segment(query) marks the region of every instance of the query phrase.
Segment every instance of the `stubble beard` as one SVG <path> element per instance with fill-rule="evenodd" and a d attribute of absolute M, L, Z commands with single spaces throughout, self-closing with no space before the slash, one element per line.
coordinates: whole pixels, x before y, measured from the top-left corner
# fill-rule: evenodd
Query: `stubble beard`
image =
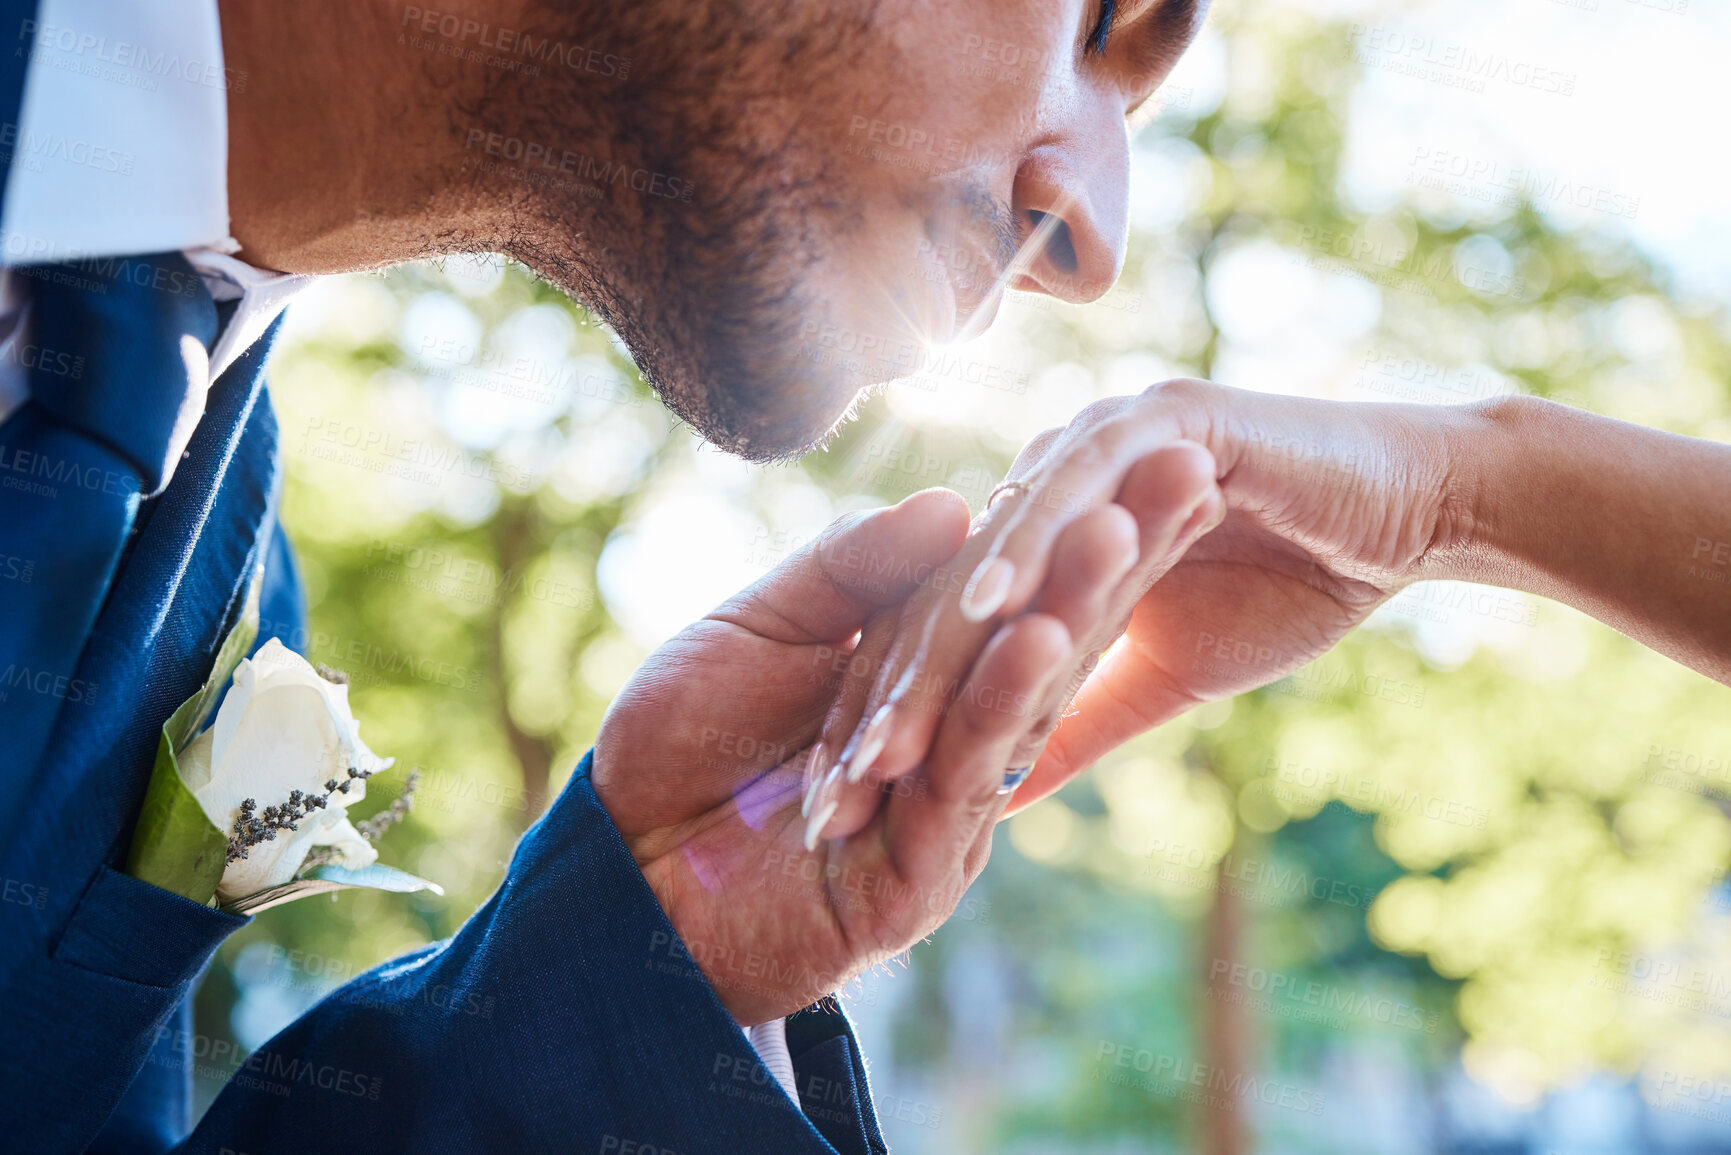
<path fill-rule="evenodd" d="M 532 194 L 507 189 L 523 222 L 503 239 L 507 252 L 587 306 L 623 340 L 646 381 L 674 413 L 714 446 L 757 462 L 791 458 L 821 443 L 858 389 L 858 382 L 805 336 L 828 307 L 812 286 L 814 272 L 859 218 L 857 203 L 833 180 L 826 150 L 798 101 L 822 102 L 870 30 L 869 12 L 849 21 L 829 15 L 819 25 L 786 3 L 680 5 L 658 0 L 586 32 L 571 13 L 547 7 L 533 18 L 631 61 L 629 76 L 588 109 L 582 97 L 599 83 L 594 76 L 501 78 L 477 115 L 522 125 L 519 136 L 561 149 L 566 141 L 605 140 L 615 163 L 589 169 L 611 177 L 596 195 L 595 182 L 548 180 Z M 597 150 L 578 142 L 567 147 L 581 154 Z"/>

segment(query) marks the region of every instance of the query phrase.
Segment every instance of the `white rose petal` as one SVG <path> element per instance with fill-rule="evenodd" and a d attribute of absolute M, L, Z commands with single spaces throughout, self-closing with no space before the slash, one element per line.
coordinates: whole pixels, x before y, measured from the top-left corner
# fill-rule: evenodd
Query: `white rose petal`
<path fill-rule="evenodd" d="M 326 681 L 302 658 L 273 638 L 252 658 L 240 662 L 214 724 L 181 752 L 177 760 L 182 778 L 212 822 L 228 836 L 243 799 L 253 798 L 258 812 L 286 803 L 292 790 L 324 796 L 326 781 L 349 782 L 348 792 L 331 791 L 325 809 L 312 811 L 291 830 L 250 848 L 247 857 L 228 864 L 217 891 L 218 901 L 230 901 L 291 880 L 313 845 L 335 846 L 345 865 L 358 868 L 376 860 L 376 853 L 348 820 L 346 806 L 365 797 L 365 781 L 348 779 L 348 770 L 375 771 L 392 765 L 363 744 L 347 700 L 347 686 Z"/>

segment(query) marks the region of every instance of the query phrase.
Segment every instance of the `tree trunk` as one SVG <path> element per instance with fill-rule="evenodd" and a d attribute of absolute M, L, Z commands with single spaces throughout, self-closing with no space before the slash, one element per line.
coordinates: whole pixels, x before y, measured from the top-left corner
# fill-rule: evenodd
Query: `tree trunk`
<path fill-rule="evenodd" d="M 1216 865 L 1214 901 L 1205 922 L 1204 954 L 1201 979 L 1207 986 L 1202 1025 L 1204 1061 L 1211 1077 L 1201 1113 L 1202 1155 L 1248 1155 L 1253 1147 L 1243 1099 L 1225 1089 L 1253 1070 L 1252 1024 L 1246 1006 L 1230 997 L 1242 993 L 1229 984 L 1232 967 L 1241 958 L 1245 911 L 1228 872 L 1233 857 L 1230 853 Z"/>
<path fill-rule="evenodd" d="M 512 584 L 508 579 L 501 586 L 499 602 L 493 607 L 491 649 L 493 682 L 496 688 L 500 724 L 519 765 L 526 802 L 525 809 L 517 813 L 525 829 L 538 818 L 546 804 L 554 746 L 543 737 L 525 732 L 513 719 L 509 704 L 509 671 L 505 653 L 505 602 Z M 506 500 L 491 523 L 498 563 L 507 579 L 515 577 L 532 561 L 536 541 L 533 506 L 528 502 Z"/>

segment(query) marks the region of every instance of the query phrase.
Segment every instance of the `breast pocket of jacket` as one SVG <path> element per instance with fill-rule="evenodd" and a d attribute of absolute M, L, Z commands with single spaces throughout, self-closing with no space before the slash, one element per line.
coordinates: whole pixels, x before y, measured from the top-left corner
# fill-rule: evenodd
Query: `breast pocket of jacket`
<path fill-rule="evenodd" d="M 225 937 L 249 923 L 251 918 L 225 913 L 103 866 L 81 899 L 52 954 L 56 961 L 147 987 L 170 989 L 181 987 L 201 971 Z"/>

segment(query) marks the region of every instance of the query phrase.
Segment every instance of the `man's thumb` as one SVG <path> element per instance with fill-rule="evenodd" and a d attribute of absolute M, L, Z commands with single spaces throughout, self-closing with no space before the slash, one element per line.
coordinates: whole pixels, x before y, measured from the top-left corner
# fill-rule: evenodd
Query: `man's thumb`
<path fill-rule="evenodd" d="M 944 566 L 965 541 L 970 517 L 964 498 L 941 487 L 915 493 L 893 507 L 843 517 L 753 585 L 722 604 L 709 617 L 733 623 L 767 638 L 794 644 L 834 641 L 852 635 L 874 610 L 903 601 L 922 585 L 953 582 L 959 592 L 968 575 L 951 573 Z"/>

